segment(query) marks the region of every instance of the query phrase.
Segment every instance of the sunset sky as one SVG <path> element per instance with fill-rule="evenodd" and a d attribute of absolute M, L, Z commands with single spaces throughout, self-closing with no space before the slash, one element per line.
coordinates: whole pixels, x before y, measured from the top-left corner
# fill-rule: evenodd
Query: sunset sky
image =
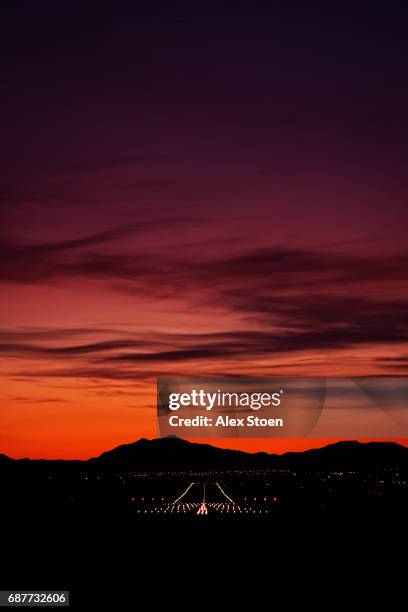
<path fill-rule="evenodd" d="M 2 378 L 0 393 L 0 452 L 14 457 L 87 458 L 119 444 L 156 435 L 155 388 L 157 376 L 302 376 L 408 375 L 407 195 L 408 191 L 408 66 L 407 19 L 390 5 L 335 11 L 325 3 L 292 3 L 264 13 L 248 3 L 230 13 L 203 3 L 152 3 L 145 9 L 129 4 L 62 2 L 7 2 L 1 7 L 0 58 L 2 81 L 0 215 L 0 351 Z M 229 440 L 217 442 L 229 447 L 280 452 L 325 444 L 327 440 Z"/>

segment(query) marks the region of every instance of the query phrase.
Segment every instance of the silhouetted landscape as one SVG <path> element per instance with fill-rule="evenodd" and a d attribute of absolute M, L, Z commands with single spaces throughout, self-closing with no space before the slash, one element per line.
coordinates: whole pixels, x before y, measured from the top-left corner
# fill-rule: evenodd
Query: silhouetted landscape
<path fill-rule="evenodd" d="M 379 529 L 398 538 L 408 509 L 408 449 L 392 442 L 376 443 L 340 442 L 315 450 L 277 455 L 226 450 L 173 438 L 140 441 L 113 449 L 87 461 L 14 460 L 0 455 L 1 513 L 4 552 L 7 562 L 3 579 L 10 584 L 17 577 L 23 584 L 47 584 L 54 588 L 85 584 L 85 591 L 91 597 L 99 586 L 98 571 L 106 576 L 109 583 L 116 571 L 120 583 L 126 573 L 132 575 L 134 558 L 154 569 L 162 555 L 167 564 L 178 558 L 182 564 L 189 554 L 193 560 L 210 541 L 220 561 L 234 548 L 240 550 L 246 542 L 255 547 L 268 545 L 282 554 L 309 534 L 312 539 L 320 532 L 328 535 L 329 544 L 355 526 L 359 539 L 365 530 L 370 540 L 377 541 Z M 95 571 L 94 590 L 90 587 L 91 567 Z"/>
<path fill-rule="evenodd" d="M 351 441 L 335 443 L 319 449 L 280 455 L 227 450 L 203 444 L 192 443 L 176 438 L 143 440 L 120 446 L 86 461 L 12 459 L 0 455 L 0 469 L 3 497 L 3 510 L 11 516 L 60 515 L 69 519 L 83 520 L 96 512 L 100 515 L 116 514 L 131 521 L 205 519 L 265 520 L 278 515 L 311 511 L 315 513 L 382 511 L 400 512 L 408 509 L 408 449 L 393 442 L 363 443 Z"/>

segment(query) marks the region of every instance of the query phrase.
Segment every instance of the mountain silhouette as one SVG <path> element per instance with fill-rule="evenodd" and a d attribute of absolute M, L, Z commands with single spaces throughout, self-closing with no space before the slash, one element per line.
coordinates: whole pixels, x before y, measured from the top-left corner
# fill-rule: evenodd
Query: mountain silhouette
<path fill-rule="evenodd" d="M 12 459 L 4 455 L 0 455 L 0 473 L 23 468 L 38 470 L 86 470 L 154 472 L 187 471 L 198 471 L 267 469 L 284 469 L 309 471 L 330 470 L 353 470 L 357 471 L 400 467 L 402 471 L 408 472 L 408 448 L 393 442 L 372 442 L 362 443 L 355 441 L 348 441 L 333 443 L 321 448 L 308 450 L 301 452 L 289 452 L 281 455 L 269 454 L 264 452 L 252 453 L 236 450 L 223 449 L 206 444 L 194 443 L 175 437 L 159 439 L 141 439 L 133 443 L 122 445 L 105 452 L 97 457 L 84 461 Z"/>
<path fill-rule="evenodd" d="M 269 455 L 259 453 L 254 455 L 241 451 L 223 449 L 206 444 L 192 443 L 176 437 L 149 440 L 142 439 L 134 443 L 123 445 L 106 452 L 95 459 L 91 459 L 86 463 L 100 467 L 126 469 L 142 469 L 147 471 L 192 470 L 224 469 L 249 466 L 261 463 L 259 455 L 265 460 Z"/>
<path fill-rule="evenodd" d="M 289 468 L 322 469 L 355 470 L 394 467 L 403 467 L 408 470 L 408 448 L 393 442 L 372 442 L 362 443 L 355 441 L 344 441 L 331 444 L 318 449 L 312 449 L 301 452 L 289 452 L 281 456 L 281 465 Z"/>
<path fill-rule="evenodd" d="M 344 470 L 383 467 L 408 466 L 408 448 L 392 442 L 374 442 L 362 443 L 355 441 L 338 442 L 319 449 L 313 449 L 301 452 L 289 452 L 282 455 L 262 453 L 249 453 L 242 451 L 223 449 L 206 444 L 192 443 L 175 437 L 149 440 L 142 439 L 134 443 L 120 446 L 106 452 L 94 459 L 89 460 L 88 463 L 99 467 L 127 469 L 142 469 L 148 471 L 197 470 L 273 468 L 278 469 L 335 469 Z"/>

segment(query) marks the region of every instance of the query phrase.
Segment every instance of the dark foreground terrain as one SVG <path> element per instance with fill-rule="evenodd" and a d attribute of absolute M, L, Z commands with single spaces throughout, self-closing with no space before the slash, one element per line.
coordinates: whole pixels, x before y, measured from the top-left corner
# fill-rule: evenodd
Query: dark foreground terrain
<path fill-rule="evenodd" d="M 135 523 L 147 520 L 212 520 L 268 520 L 278 515 L 309 512 L 318 513 L 337 512 L 352 513 L 383 511 L 405 511 L 408 503 L 408 449 L 394 443 L 373 443 L 341 442 L 321 449 L 282 455 L 254 454 L 225 450 L 206 445 L 194 444 L 175 438 L 157 440 L 143 440 L 116 448 L 88 461 L 69 461 L 13 460 L 0 455 L 0 471 L 2 498 L 2 511 L 10 516 L 59 515 L 78 520 L 88 517 L 118 515 Z"/>
<path fill-rule="evenodd" d="M 2 549 L 3 565 L 1 588 L 70 589 L 76 593 L 85 588 L 81 601 L 90 601 L 96 589 L 103 601 L 115 583 L 132 585 L 141 571 L 153 576 L 169 567 L 199 563 L 205 551 L 209 552 L 215 565 L 225 558 L 229 562 L 246 563 L 246 547 L 250 547 L 252 556 L 272 555 L 275 560 L 294 551 L 310 552 L 323 533 L 323 545 L 331 547 L 346 537 L 360 544 L 364 537 L 372 544 L 385 537 L 387 541 L 401 542 L 402 526 L 408 511 L 408 449 L 393 443 L 339 443 L 317 450 L 279 456 L 228 451 L 175 439 L 138 442 L 112 450 L 98 458 L 83 462 L 13 460 L 0 456 Z"/>

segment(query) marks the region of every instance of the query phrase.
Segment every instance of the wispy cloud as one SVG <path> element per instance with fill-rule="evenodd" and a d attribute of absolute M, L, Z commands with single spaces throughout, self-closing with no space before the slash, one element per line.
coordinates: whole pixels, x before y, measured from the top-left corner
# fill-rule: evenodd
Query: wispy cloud
<path fill-rule="evenodd" d="M 116 252 L 111 249 L 112 244 L 126 236 L 156 228 L 156 220 L 151 220 L 132 227 L 121 227 L 75 239 L 25 246 L 2 244 L 0 251 L 2 255 L 0 280 L 23 284 L 60 282 L 68 278 L 86 278 L 131 294 L 136 300 L 148 298 L 165 306 L 170 299 L 182 311 L 191 306 L 206 318 L 223 313 L 222 331 L 210 333 L 168 333 L 159 328 L 132 333 L 129 328 L 112 325 L 106 328 L 95 326 L 64 328 L 20 328 L 0 330 L 0 355 L 4 358 L 49 361 L 62 372 L 97 377 L 126 377 L 147 375 L 153 363 L 160 371 L 196 362 L 201 363 L 250 361 L 287 354 L 291 355 L 360 347 L 401 347 L 408 342 L 406 271 L 408 267 L 408 254 L 366 255 L 285 247 L 250 249 L 237 255 L 227 255 L 218 249 L 200 252 L 183 259 L 182 252 L 158 248 L 147 256 L 143 251 Z M 372 361 L 380 368 L 399 370 L 407 366 L 403 357 Z M 175 219 L 161 219 L 161 228 L 173 223 Z M 67 360 L 72 360 L 67 370 Z"/>
<path fill-rule="evenodd" d="M 12 401 L 27 404 L 40 404 L 49 403 L 53 404 L 58 403 L 71 403 L 69 399 L 58 397 L 50 397 L 46 396 L 42 397 L 37 397 L 23 396 L 11 394 L 7 394 L 7 398 Z"/>

